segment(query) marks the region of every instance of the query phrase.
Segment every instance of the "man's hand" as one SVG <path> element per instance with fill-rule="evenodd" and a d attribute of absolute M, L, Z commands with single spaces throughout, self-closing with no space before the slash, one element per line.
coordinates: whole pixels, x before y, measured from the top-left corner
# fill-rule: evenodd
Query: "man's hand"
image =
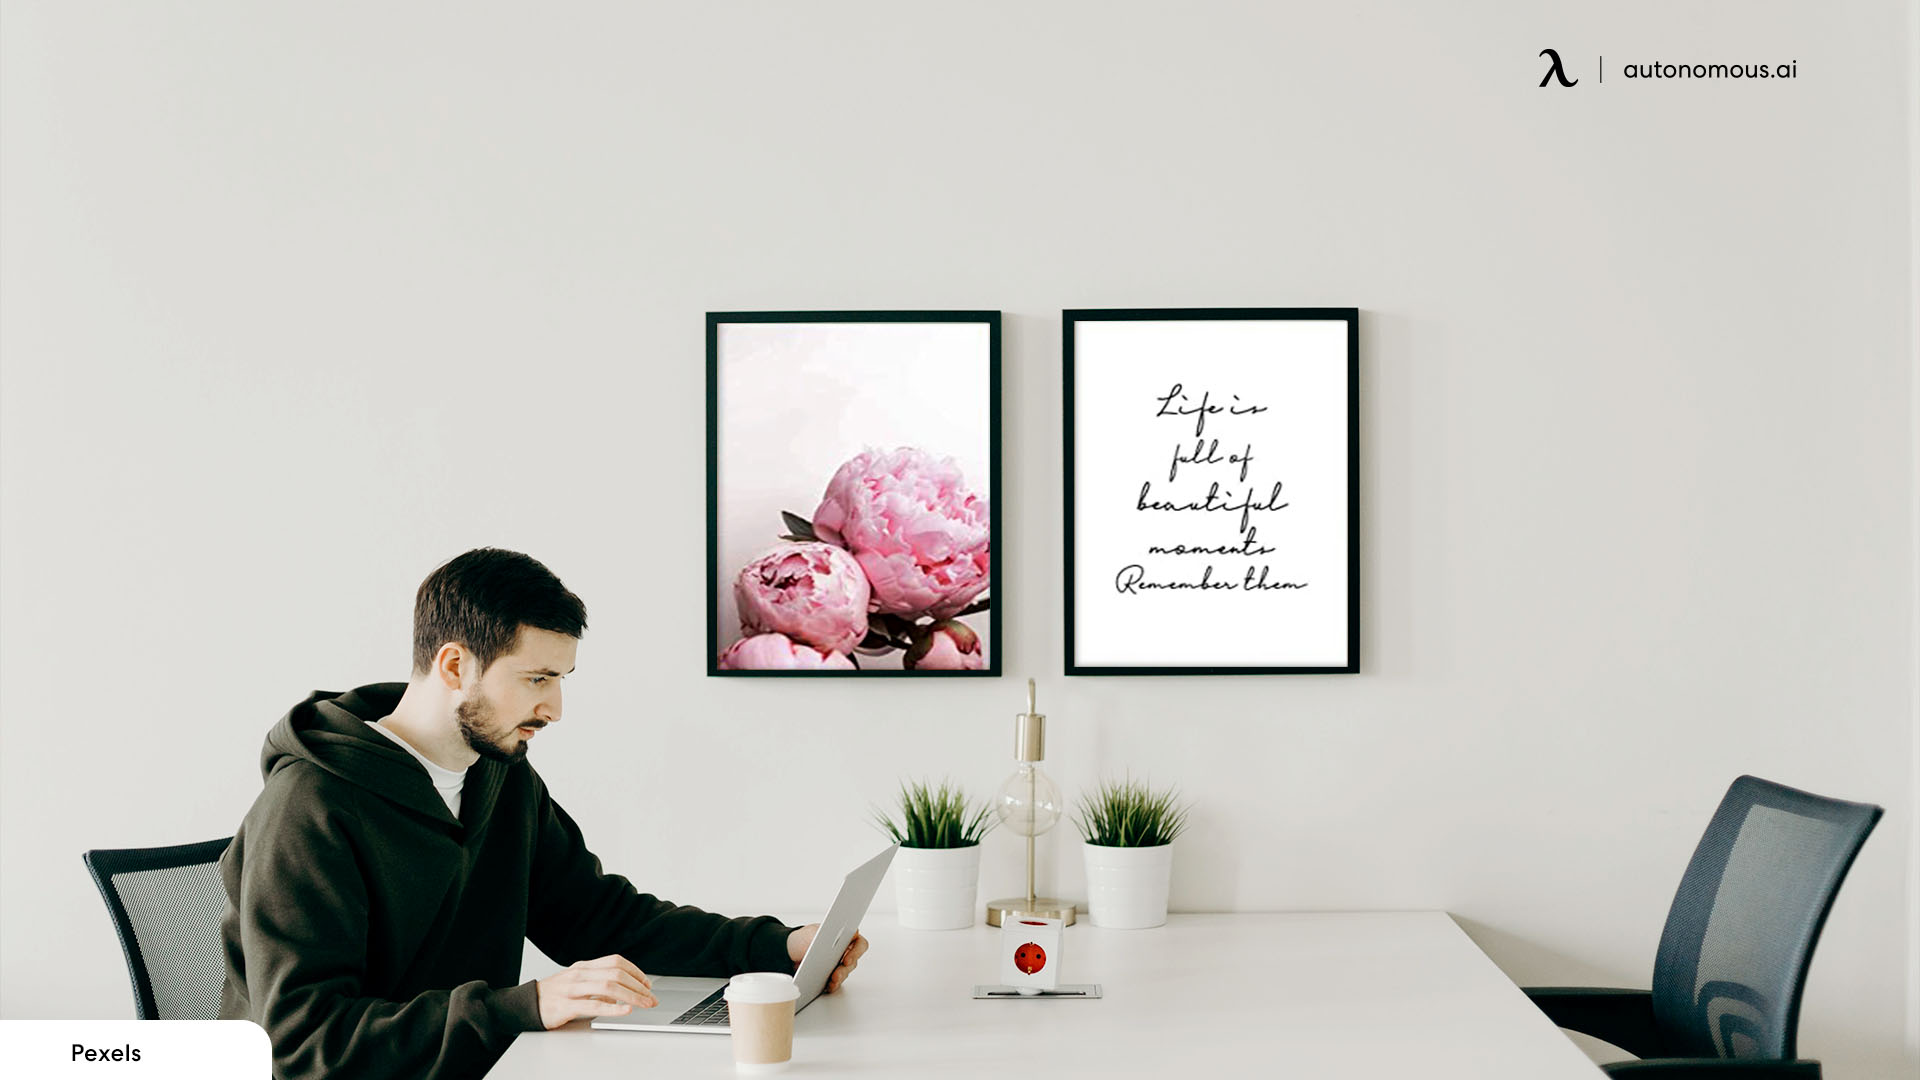
<path fill-rule="evenodd" d="M 836 991 L 858 964 L 859 958 L 868 950 L 869 942 L 856 930 L 855 935 L 842 954 L 839 964 L 829 978 L 825 990 L 829 993 Z M 797 967 L 820 929 L 820 924 L 811 924 L 793 931 L 789 936 L 787 945 L 790 958 Z"/>
<path fill-rule="evenodd" d="M 554 1030 L 577 1018 L 627 1014 L 633 1007 L 652 1008 L 658 1003 L 650 991 L 650 979 L 636 966 L 621 956 L 610 955 L 598 959 L 579 962 L 536 983 L 541 1022 L 547 1030 Z"/>

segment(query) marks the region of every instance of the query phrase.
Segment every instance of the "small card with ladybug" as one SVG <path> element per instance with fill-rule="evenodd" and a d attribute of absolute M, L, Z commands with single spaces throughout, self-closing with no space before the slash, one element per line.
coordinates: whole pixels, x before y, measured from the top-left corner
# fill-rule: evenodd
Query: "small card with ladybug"
<path fill-rule="evenodd" d="M 1061 958 L 1062 920 L 1009 914 L 1003 922 L 1001 933 L 1001 980 L 1007 986 L 1025 993 L 1036 993 L 1056 989 Z"/>

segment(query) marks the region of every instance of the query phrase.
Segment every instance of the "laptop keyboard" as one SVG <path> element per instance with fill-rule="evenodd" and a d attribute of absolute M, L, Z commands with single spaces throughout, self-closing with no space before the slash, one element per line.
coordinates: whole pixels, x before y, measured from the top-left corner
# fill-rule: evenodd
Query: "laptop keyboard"
<path fill-rule="evenodd" d="M 729 1018 L 727 1004 L 723 996 L 726 987 L 722 987 L 669 1023 L 675 1026 L 723 1026 L 728 1024 Z"/>

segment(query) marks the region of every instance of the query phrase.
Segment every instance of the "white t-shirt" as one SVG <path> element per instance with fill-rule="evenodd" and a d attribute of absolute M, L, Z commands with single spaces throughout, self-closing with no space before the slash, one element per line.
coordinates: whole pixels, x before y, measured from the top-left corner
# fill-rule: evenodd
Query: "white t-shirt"
<path fill-rule="evenodd" d="M 414 747 L 394 732 L 372 721 L 367 721 L 368 725 L 387 737 L 415 758 L 426 770 L 436 791 L 445 803 L 455 819 L 459 819 L 465 773 L 452 771 L 439 766 L 424 756 Z"/>

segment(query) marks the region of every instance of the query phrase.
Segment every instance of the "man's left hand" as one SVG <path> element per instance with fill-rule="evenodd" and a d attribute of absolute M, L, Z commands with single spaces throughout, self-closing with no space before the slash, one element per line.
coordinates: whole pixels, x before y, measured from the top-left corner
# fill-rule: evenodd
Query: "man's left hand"
<path fill-rule="evenodd" d="M 859 958 L 868 950 L 869 942 L 857 931 L 841 956 L 839 964 L 830 976 L 824 991 L 829 993 L 836 991 L 858 964 Z M 790 934 L 787 943 L 790 958 L 797 967 L 820 929 L 820 924 L 812 924 L 797 929 Z"/>

